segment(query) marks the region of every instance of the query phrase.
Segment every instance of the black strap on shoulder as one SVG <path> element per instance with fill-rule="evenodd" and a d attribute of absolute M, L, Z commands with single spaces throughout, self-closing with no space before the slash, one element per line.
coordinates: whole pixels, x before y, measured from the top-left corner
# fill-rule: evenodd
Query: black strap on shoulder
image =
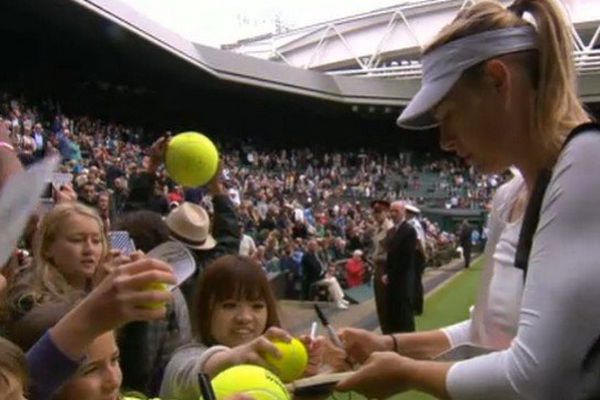
<path fill-rule="evenodd" d="M 541 206 L 548 185 L 552 175 L 552 171 L 548 169 L 544 169 L 539 174 L 529 200 L 519 235 L 514 264 L 516 268 L 521 269 L 525 280 L 527 275 L 530 253 L 534 235 L 538 226 Z M 600 124 L 594 123 L 585 123 L 573 129 L 563 144 L 562 150 L 575 137 L 579 134 L 586 131 L 595 131 L 600 133 Z"/>

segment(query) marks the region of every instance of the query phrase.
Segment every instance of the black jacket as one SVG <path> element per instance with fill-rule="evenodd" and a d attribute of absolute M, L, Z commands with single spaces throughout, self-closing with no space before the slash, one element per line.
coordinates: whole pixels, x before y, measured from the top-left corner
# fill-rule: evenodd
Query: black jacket
<path fill-rule="evenodd" d="M 397 229 L 395 227 L 390 230 L 386 239 L 385 244 L 387 251 L 387 258 L 385 266 L 385 270 L 389 281 L 388 285 L 391 302 L 402 301 L 413 301 L 414 293 L 414 285 L 416 277 L 415 265 L 415 261 L 417 241 L 417 235 L 415 230 L 407 221 L 403 221 Z"/>

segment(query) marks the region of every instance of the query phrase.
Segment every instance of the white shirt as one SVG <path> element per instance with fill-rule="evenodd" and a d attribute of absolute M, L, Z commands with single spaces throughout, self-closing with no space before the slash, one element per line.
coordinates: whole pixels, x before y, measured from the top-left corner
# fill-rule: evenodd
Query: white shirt
<path fill-rule="evenodd" d="M 257 249 L 254 241 L 252 237 L 246 234 L 243 234 L 241 239 L 240 242 L 239 251 L 239 255 L 244 256 L 250 256 L 255 253 Z"/>
<path fill-rule="evenodd" d="M 235 188 L 231 188 L 228 190 L 228 194 L 230 199 L 234 205 L 239 206 L 240 206 L 241 202 L 241 200 L 239 190 L 238 190 Z"/>
<path fill-rule="evenodd" d="M 425 235 L 423 228 L 421 224 L 416 217 L 414 217 L 409 220 L 408 221 L 415 230 L 417 235 L 417 239 L 421 244 L 422 248 L 424 249 L 426 248 Z"/>
<path fill-rule="evenodd" d="M 582 363 L 600 333 L 600 247 L 597 242 L 600 237 L 600 214 L 597 210 L 600 199 L 600 133 L 582 133 L 570 142 L 557 161 L 541 207 L 540 218 L 531 249 L 528 274 L 522 296 L 517 333 L 508 349 L 453 364 L 447 375 L 447 389 L 452 399 L 503 399 L 574 399 L 579 397 L 584 377 Z M 600 376 L 600 371 L 592 371 L 592 376 Z"/>

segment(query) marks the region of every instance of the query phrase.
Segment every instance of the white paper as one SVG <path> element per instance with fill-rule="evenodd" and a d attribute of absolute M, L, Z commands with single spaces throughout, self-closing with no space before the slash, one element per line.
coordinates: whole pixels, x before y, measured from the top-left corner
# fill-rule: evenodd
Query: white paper
<path fill-rule="evenodd" d="M 40 201 L 40 197 L 46 184 L 50 180 L 59 161 L 57 156 L 48 157 L 32 166 L 26 170 L 12 175 L 5 183 L 0 194 L 0 268 L 5 265 L 13 252 L 24 229 L 31 215 L 36 209 Z"/>
<path fill-rule="evenodd" d="M 147 256 L 160 260 L 170 265 L 173 269 L 177 282 L 175 287 L 178 286 L 190 277 L 195 271 L 196 267 L 194 258 L 190 251 L 182 244 L 176 241 L 168 241 L 156 247 L 149 252 L 148 252 Z"/>
<path fill-rule="evenodd" d="M 479 346 L 471 343 L 464 343 L 439 354 L 433 359 L 436 361 L 458 361 L 465 360 L 494 352 L 499 350 L 491 348 Z"/>

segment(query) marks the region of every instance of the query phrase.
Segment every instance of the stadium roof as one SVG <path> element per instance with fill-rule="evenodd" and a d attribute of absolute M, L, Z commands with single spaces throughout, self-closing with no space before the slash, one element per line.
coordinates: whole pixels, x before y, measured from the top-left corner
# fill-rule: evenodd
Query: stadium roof
<path fill-rule="evenodd" d="M 321 99 L 353 104 L 371 104 L 401 106 L 406 104 L 409 98 L 402 93 L 412 93 L 414 89 L 411 82 L 392 81 L 388 80 L 369 81 L 354 78 L 329 76 L 318 72 L 291 67 L 275 62 L 267 61 L 216 49 L 189 41 L 175 34 L 118 0 L 71 0 L 74 2 L 112 21 L 178 57 L 196 66 L 203 71 L 219 79 L 297 94 L 316 97 Z"/>

